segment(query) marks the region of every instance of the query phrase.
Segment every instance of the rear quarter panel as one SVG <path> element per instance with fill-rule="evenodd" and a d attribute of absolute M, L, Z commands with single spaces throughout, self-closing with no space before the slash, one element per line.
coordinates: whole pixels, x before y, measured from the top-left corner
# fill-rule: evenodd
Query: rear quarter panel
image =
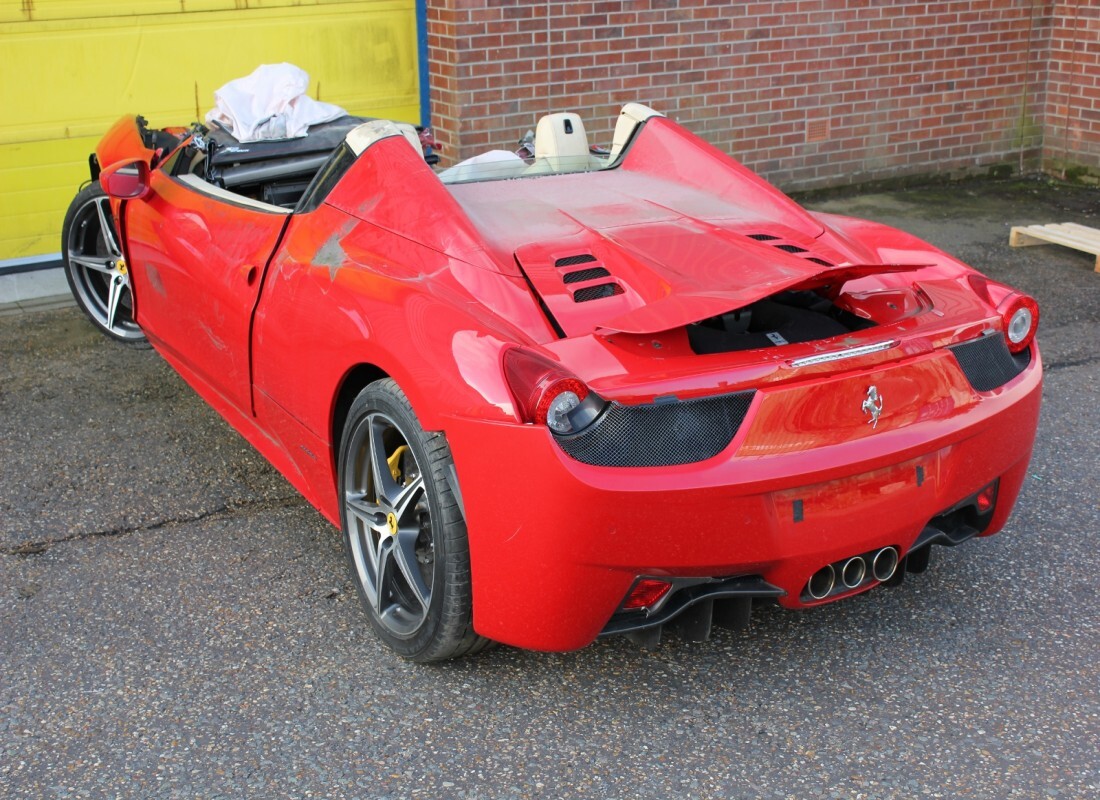
<path fill-rule="evenodd" d="M 500 370 L 500 352 L 512 343 L 531 341 L 523 331 L 501 321 L 499 313 L 530 314 L 531 297 L 522 281 L 475 267 L 325 205 L 313 212 L 292 218 L 283 242 L 269 265 L 253 326 L 253 372 L 258 414 L 269 416 L 262 421 L 302 469 L 315 491 L 306 495 L 332 519 L 336 517 L 334 415 L 341 386 L 356 367 L 367 364 L 393 378 L 404 391 L 425 430 L 443 430 L 448 414 L 501 422 L 516 421 L 513 402 Z"/>

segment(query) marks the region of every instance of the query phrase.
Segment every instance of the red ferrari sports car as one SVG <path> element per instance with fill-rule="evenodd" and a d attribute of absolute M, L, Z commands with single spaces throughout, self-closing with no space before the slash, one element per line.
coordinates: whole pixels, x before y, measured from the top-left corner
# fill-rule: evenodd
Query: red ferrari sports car
<path fill-rule="evenodd" d="M 247 143 L 206 128 L 149 130 L 139 116 L 120 119 L 90 157 L 92 182 L 78 193 L 65 220 L 63 248 L 73 295 L 95 325 L 123 343 L 148 343 L 342 531 L 350 569 L 371 623 L 384 643 L 406 658 L 424 662 L 474 653 L 491 641 L 544 650 L 578 649 L 602 635 L 625 634 L 652 645 L 668 625 L 687 638 L 706 639 L 713 625 L 742 627 L 756 602 L 801 609 L 846 598 L 926 569 L 930 550 L 1001 530 L 1024 480 L 1039 414 L 1041 381 L 1036 302 L 901 231 L 857 219 L 808 212 L 727 156 L 651 108 L 625 105 L 608 149 L 592 148 L 577 114 L 550 114 L 538 122 L 532 154 L 495 151 L 441 171 L 431 167 L 415 129 L 388 121 L 346 118 L 317 127 L 301 140 Z"/>

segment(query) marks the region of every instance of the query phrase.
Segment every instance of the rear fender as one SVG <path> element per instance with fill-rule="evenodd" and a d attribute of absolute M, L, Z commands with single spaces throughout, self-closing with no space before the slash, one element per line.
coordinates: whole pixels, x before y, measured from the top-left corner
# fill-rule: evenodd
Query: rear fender
<path fill-rule="evenodd" d="M 256 389 L 266 394 L 319 438 L 328 436 L 339 388 L 360 365 L 371 365 L 394 379 L 408 394 L 411 405 L 426 429 L 440 429 L 444 411 L 505 422 L 517 420 L 499 365 L 500 351 L 511 342 L 531 343 L 531 335 L 500 320 L 499 314 L 515 317 L 532 302 L 522 281 L 470 266 L 324 205 L 311 213 L 292 216 L 287 233 L 268 270 L 253 326 L 253 377 Z M 476 301 L 466 284 L 473 279 L 484 303 Z"/>

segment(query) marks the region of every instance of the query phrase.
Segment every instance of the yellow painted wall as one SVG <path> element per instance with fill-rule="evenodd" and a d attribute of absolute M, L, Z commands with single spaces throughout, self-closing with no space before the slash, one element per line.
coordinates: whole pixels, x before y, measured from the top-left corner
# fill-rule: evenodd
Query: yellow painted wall
<path fill-rule="evenodd" d="M 123 113 L 143 114 L 153 127 L 189 124 L 212 108 L 214 90 L 264 63 L 291 62 L 311 74 L 310 95 L 342 106 L 352 113 L 420 123 L 418 60 L 415 0 L 151 0 L 123 2 L 92 0 L 0 0 L 0 249 L 0 260 L 58 252 L 63 215 L 71 198 L 88 176 L 87 157 L 104 131 Z"/>

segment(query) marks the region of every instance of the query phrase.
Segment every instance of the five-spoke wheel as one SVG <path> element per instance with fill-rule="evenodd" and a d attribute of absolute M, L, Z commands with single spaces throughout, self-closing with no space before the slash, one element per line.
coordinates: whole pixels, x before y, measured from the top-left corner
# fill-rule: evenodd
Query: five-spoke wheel
<path fill-rule="evenodd" d="M 341 512 L 346 551 L 354 580 L 373 626 L 384 642 L 404 657 L 419 661 L 432 661 L 464 655 L 482 649 L 487 643 L 472 630 L 469 558 L 464 520 L 446 478 L 453 462 L 443 434 L 424 432 L 397 383 L 387 379 L 368 385 L 353 403 L 344 429 L 340 452 Z"/>
<path fill-rule="evenodd" d="M 70 205 L 63 225 L 62 252 L 67 280 L 77 304 L 102 332 L 125 343 L 142 345 L 146 343 L 145 336 L 133 319 L 133 306 L 128 272 L 108 198 L 96 182 L 81 190 Z"/>

